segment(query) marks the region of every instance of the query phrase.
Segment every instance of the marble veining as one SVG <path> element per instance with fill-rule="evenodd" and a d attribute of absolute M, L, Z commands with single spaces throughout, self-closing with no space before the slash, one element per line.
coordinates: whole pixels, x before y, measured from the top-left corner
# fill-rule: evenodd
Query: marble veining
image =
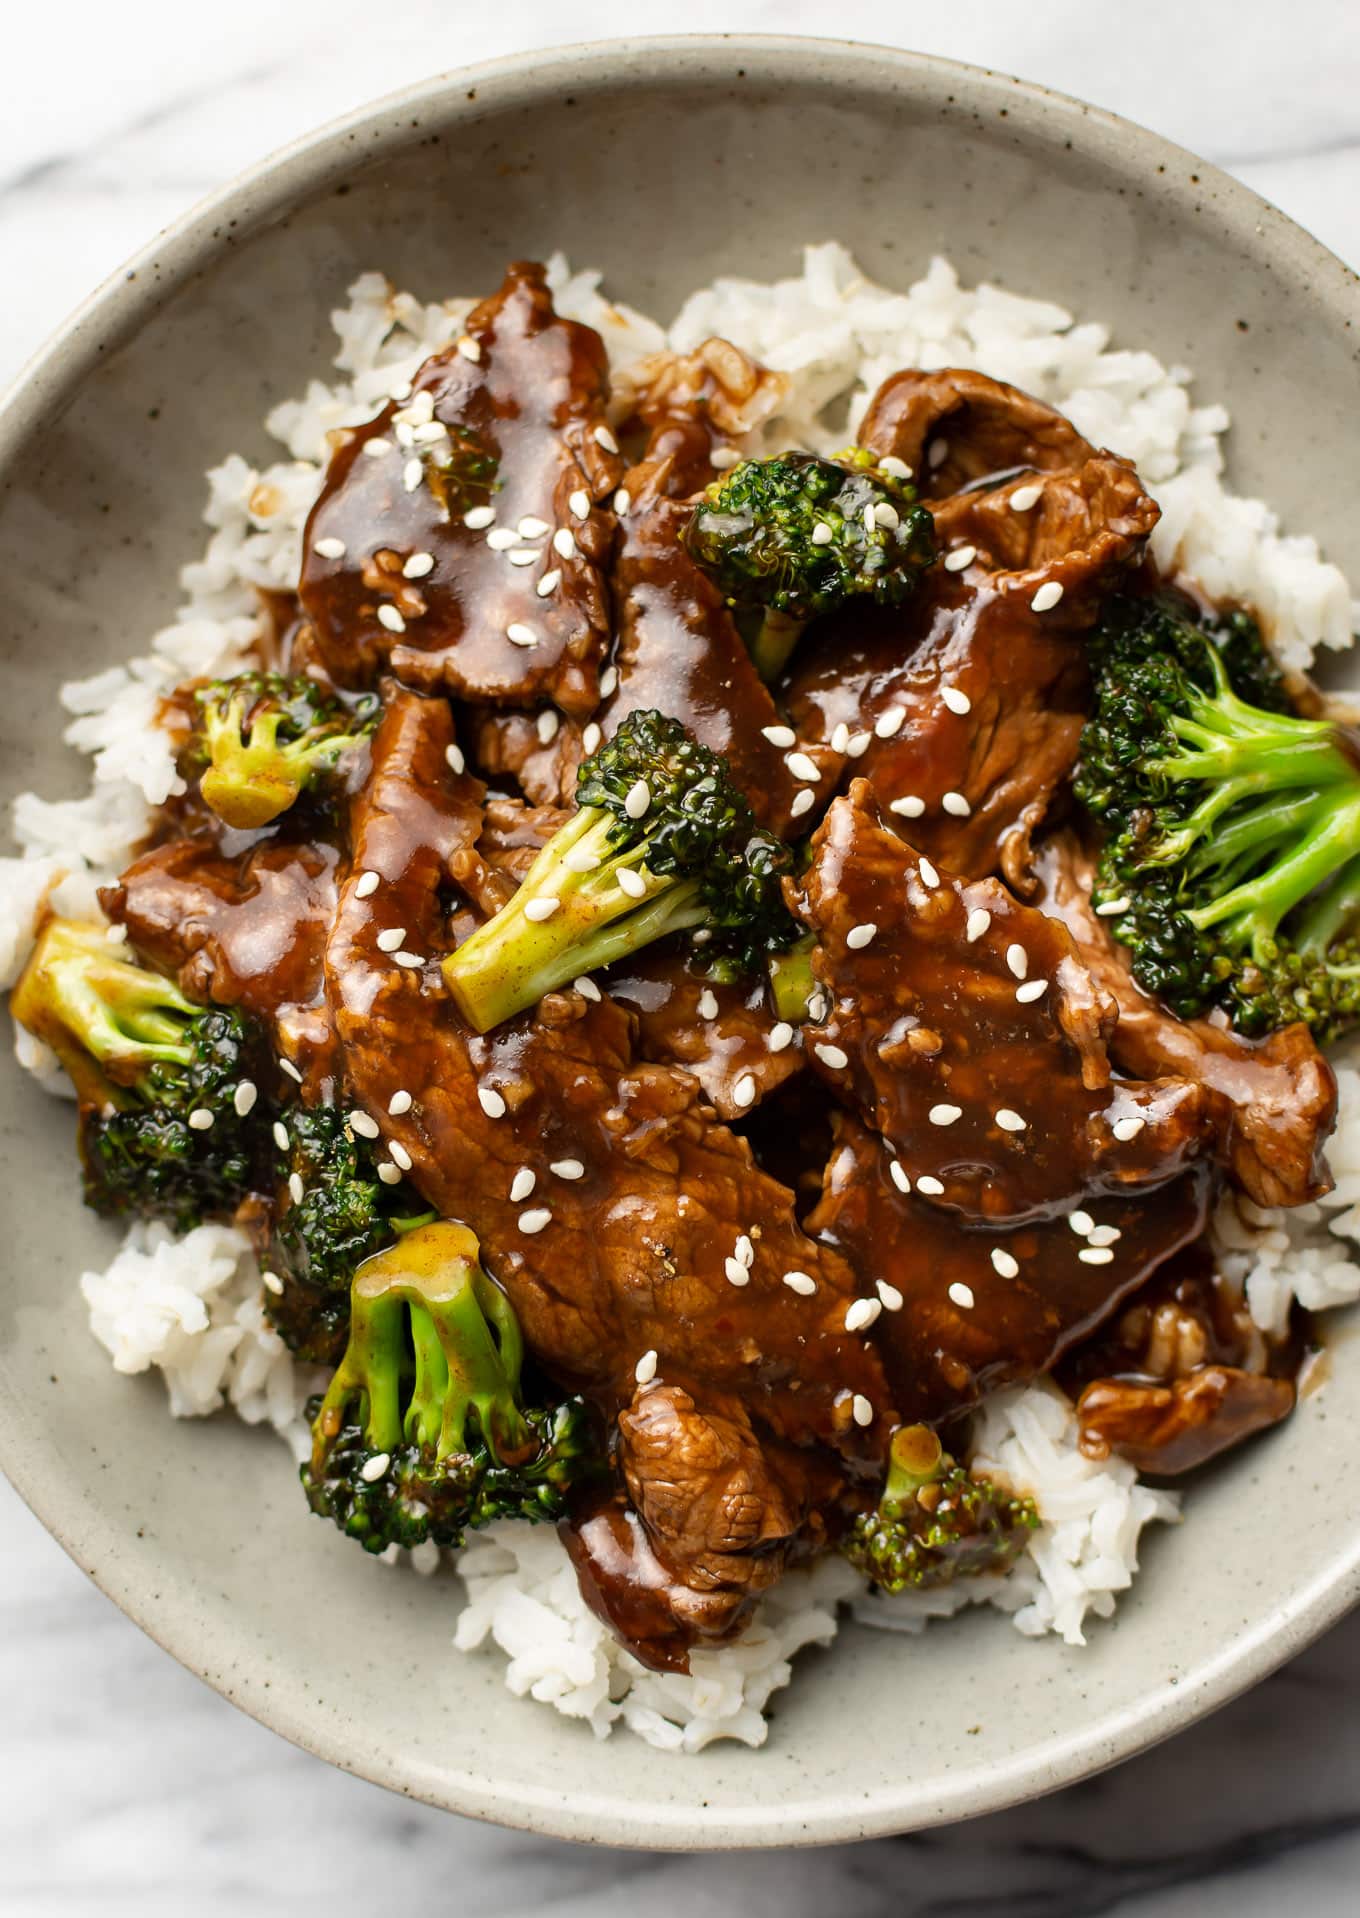
<path fill-rule="evenodd" d="M 1037 1805 L 933 1833 L 807 1854 L 683 1858 L 597 1851 L 491 1830 L 413 1805 L 328 1769 L 243 1717 L 167 1658 L 90 1585 L 0 1482 L 0 1911 L 24 1918 L 284 1917 L 338 1892 L 351 1907 L 375 1888 L 385 1909 L 622 1918 L 645 1896 L 690 1913 L 792 1918 L 836 1909 L 861 1918 L 1270 1918 L 1285 1909 L 1338 1918 L 1360 1907 L 1360 1614 L 1254 1692 L 1156 1751 Z M 434 71 L 554 42 L 688 30 L 804 31 L 909 45 L 1044 81 L 1149 125 L 1226 166 L 1360 266 L 1360 10 L 1309 0 L 1270 10 L 1227 0 L 1153 0 L 1118 13 L 1087 0 L 961 0 L 929 14 L 879 0 L 688 0 L 581 0 L 568 12 L 529 0 L 474 11 L 464 0 L 239 0 L 200 19 L 172 0 L 139 0 L 129 9 L 71 0 L 62 8 L 16 8 L 6 20 L 6 112 L 0 116 L 0 246 L 8 268 L 0 316 L 0 381 L 7 380 L 69 308 L 158 228 L 235 171 L 324 119 Z"/>

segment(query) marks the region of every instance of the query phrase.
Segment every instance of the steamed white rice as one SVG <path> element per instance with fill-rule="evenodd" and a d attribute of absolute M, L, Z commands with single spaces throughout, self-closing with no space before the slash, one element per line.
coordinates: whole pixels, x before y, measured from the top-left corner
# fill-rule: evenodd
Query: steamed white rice
<path fill-rule="evenodd" d="M 992 286 L 967 289 L 941 258 L 904 294 L 868 283 L 840 245 L 809 246 L 799 276 L 769 284 L 724 279 L 692 296 L 669 328 L 601 297 L 598 274 L 550 266 L 559 310 L 597 326 L 616 370 L 667 345 L 685 352 L 718 333 L 790 377 L 786 405 L 750 439 L 754 453 L 797 443 L 828 451 L 847 442 L 877 382 L 901 366 L 967 365 L 1022 386 L 1065 411 L 1088 439 L 1132 457 L 1164 511 L 1152 544 L 1159 563 L 1255 607 L 1282 662 L 1306 670 L 1319 650 L 1350 647 L 1357 613 L 1345 578 L 1306 535 L 1284 535 L 1266 504 L 1229 495 L 1222 484 L 1225 410 L 1193 401 L 1188 371 L 1110 344 L 1109 328 Z M 621 1725 L 662 1749 L 692 1751 L 719 1737 L 763 1743 L 767 1698 L 790 1680 L 792 1656 L 807 1643 L 829 1643 L 847 1611 L 866 1624 L 914 1632 L 970 1603 L 999 1607 L 1020 1631 L 1082 1645 L 1088 1617 L 1107 1618 L 1136 1572 L 1142 1527 L 1179 1517 L 1178 1496 L 1143 1485 L 1127 1462 L 1092 1463 L 1080 1454 L 1071 1403 L 1049 1382 L 995 1394 L 975 1419 L 973 1460 L 1036 1498 L 1043 1523 L 1011 1574 L 893 1600 L 870 1593 L 839 1558 L 785 1578 L 738 1645 L 694 1654 L 689 1676 L 651 1674 L 617 1644 L 583 1602 L 554 1531 L 506 1523 L 479 1535 L 456 1560 L 467 1596 L 453 1641 L 464 1653 L 492 1645 L 505 1661 L 506 1685 L 606 1734 Z M 242 668 L 262 630 L 254 588 L 290 588 L 298 573 L 301 529 L 320 482 L 330 428 L 363 422 L 461 327 L 471 299 L 424 305 L 373 272 L 360 277 L 333 318 L 340 343 L 334 377 L 275 407 L 266 424 L 286 456 L 262 471 L 233 454 L 208 474 L 208 546 L 182 573 L 184 606 L 138 658 L 62 688 L 67 741 L 93 760 L 89 794 L 56 802 L 21 794 L 12 815 L 22 857 L 0 860 L 0 987 L 18 976 L 45 896 L 65 913 L 96 914 L 95 888 L 127 862 L 154 806 L 181 789 L 169 740 L 153 722 L 159 694 L 185 678 Z M 243 1234 L 214 1224 L 177 1240 L 162 1227 L 135 1225 L 106 1271 L 80 1278 L 92 1330 L 120 1372 L 161 1370 L 175 1417 L 205 1416 L 227 1406 L 249 1422 L 270 1424 L 300 1457 L 307 1443 L 302 1407 L 317 1375 L 295 1363 L 263 1315 L 258 1268 Z M 1360 1071 L 1342 1064 L 1340 1120 L 1329 1150 L 1337 1187 L 1324 1203 L 1285 1215 L 1225 1197 L 1214 1222 L 1222 1258 L 1263 1331 L 1282 1330 L 1293 1299 L 1316 1311 L 1360 1298 Z M 66 1084 L 44 1047 L 17 1033 L 18 1057 L 52 1091 Z"/>

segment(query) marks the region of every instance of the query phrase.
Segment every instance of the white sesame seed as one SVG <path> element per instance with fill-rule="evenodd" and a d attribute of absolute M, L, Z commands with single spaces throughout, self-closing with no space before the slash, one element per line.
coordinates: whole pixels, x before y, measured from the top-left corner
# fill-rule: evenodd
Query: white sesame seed
<path fill-rule="evenodd" d="M 536 585 L 536 595 L 541 598 L 550 597 L 557 589 L 561 580 L 561 574 L 560 569 L 552 569 L 541 576 Z"/>
<path fill-rule="evenodd" d="M 927 1115 L 930 1123 L 936 1126 L 944 1127 L 954 1124 L 962 1115 L 962 1107 L 948 1103 L 937 1103 L 930 1108 Z"/>
<path fill-rule="evenodd" d="M 532 1208 L 521 1214 L 518 1221 L 519 1230 L 526 1235 L 536 1235 L 545 1229 L 552 1219 L 552 1212 L 548 1207 Z"/>
<path fill-rule="evenodd" d="M 380 1127 L 365 1111 L 355 1109 L 348 1114 L 347 1122 L 351 1131 L 363 1137 L 372 1139 L 380 1136 Z"/>
<path fill-rule="evenodd" d="M 533 515 L 527 515 L 520 518 L 517 524 L 517 530 L 520 537 L 525 540 L 533 540 L 540 539 L 550 531 L 549 523 Z"/>
<path fill-rule="evenodd" d="M 289 1150 L 290 1141 L 289 1136 L 286 1128 L 281 1121 L 276 1120 L 272 1127 L 272 1135 L 276 1146 L 281 1152 Z"/>
<path fill-rule="evenodd" d="M 971 698 L 960 689 L 952 686 L 944 686 L 941 691 L 941 698 L 945 706 L 952 712 L 960 716 L 968 714 L 971 710 Z"/>
<path fill-rule="evenodd" d="M 393 400 L 399 402 L 409 400 L 413 390 L 411 380 L 403 378 L 393 383 L 389 389 L 389 397 Z M 424 397 L 430 397 L 427 393 Z"/>
<path fill-rule="evenodd" d="M 387 1161 L 382 1161 L 378 1167 L 378 1177 L 384 1184 L 394 1185 L 400 1182 L 402 1176 L 398 1167 Z"/>
<path fill-rule="evenodd" d="M 233 1096 L 233 1104 L 236 1114 L 241 1117 L 247 1116 L 254 1107 L 258 1097 L 258 1089 L 253 1081 L 247 1079 L 241 1081 L 235 1088 Z"/>
<path fill-rule="evenodd" d="M 538 636 L 533 627 L 523 622 L 516 621 L 509 624 L 506 629 L 506 638 L 518 647 L 531 648 L 538 644 Z"/>
<path fill-rule="evenodd" d="M 874 730 L 878 738 L 885 739 L 895 736 L 902 726 L 906 717 L 905 709 L 896 705 L 885 710 L 875 721 Z"/>
<path fill-rule="evenodd" d="M 826 994 L 819 988 L 810 995 L 807 1005 L 808 1017 L 814 1021 L 820 1021 L 825 1017 L 828 1006 Z"/>
<path fill-rule="evenodd" d="M 895 507 L 889 502 L 882 501 L 875 504 L 874 517 L 877 524 L 880 528 L 891 530 L 900 527 L 900 516 Z"/>
<path fill-rule="evenodd" d="M 399 419 L 394 430 L 394 436 L 399 446 L 403 448 L 410 448 L 417 442 L 413 425 Z"/>
<path fill-rule="evenodd" d="M 617 454 L 619 450 L 617 441 L 611 431 L 605 425 L 599 425 L 593 431 L 593 439 L 606 453 Z"/>
<path fill-rule="evenodd" d="M 927 887 L 934 888 L 939 887 L 940 881 L 938 872 L 931 861 L 923 855 L 918 858 L 918 868 L 922 881 Z"/>
<path fill-rule="evenodd" d="M 413 492 L 420 486 L 423 476 L 423 468 L 419 456 L 413 456 L 406 463 L 403 469 L 403 487 L 408 492 Z"/>
<path fill-rule="evenodd" d="M 189 1113 L 187 1122 L 190 1128 L 199 1131 L 205 1131 L 211 1129 L 215 1123 L 213 1111 L 200 1107 L 194 1109 Z"/>
<path fill-rule="evenodd" d="M 557 911 L 561 903 L 560 898 L 556 896 L 544 896 L 532 899 L 526 903 L 523 909 L 524 917 L 532 923 L 539 923 L 545 921 Z"/>
<path fill-rule="evenodd" d="M 486 536 L 486 544 L 492 551 L 507 551 L 518 543 L 518 534 L 511 528 L 493 526 Z"/>
<path fill-rule="evenodd" d="M 944 811 L 956 817 L 968 817 L 971 813 L 971 807 L 969 802 L 963 794 L 950 790 L 943 795 L 941 803 Z"/>
<path fill-rule="evenodd" d="M 611 664 L 600 674 L 599 683 L 600 698 L 607 699 L 616 691 L 619 681 L 619 676 L 617 667 Z"/>
<path fill-rule="evenodd" d="M 1087 1237 L 1095 1228 L 1095 1222 L 1088 1212 L 1079 1209 L 1072 1212 L 1068 1217 L 1068 1222 L 1071 1230 L 1080 1237 Z"/>
<path fill-rule="evenodd" d="M 862 518 L 866 533 L 872 537 L 877 529 L 873 504 L 866 505 L 863 511 Z"/>
<path fill-rule="evenodd" d="M 1027 1123 L 1023 1117 L 1013 1109 L 1004 1107 L 997 1110 L 994 1116 L 996 1124 L 1003 1130 L 1010 1133 L 1019 1133 L 1027 1130 Z"/>
<path fill-rule="evenodd" d="M 383 457 L 392 450 L 390 441 L 380 436 L 363 443 L 363 451 L 366 456 L 374 458 Z"/>
<path fill-rule="evenodd" d="M 795 1035 L 793 1025 L 780 1020 L 771 1028 L 767 1038 L 768 1049 L 775 1053 L 781 1052 L 791 1044 Z"/>
<path fill-rule="evenodd" d="M 1010 943 L 1006 950 L 1005 957 L 1008 968 L 1015 977 L 1023 980 L 1028 973 L 1029 957 L 1027 950 L 1019 943 Z"/>
<path fill-rule="evenodd" d="M 1047 979 L 1034 979 L 1026 982 L 1017 987 L 1015 995 L 1017 1002 L 1024 1004 L 1030 1004 L 1041 998 L 1046 991 L 1049 983 Z"/>
<path fill-rule="evenodd" d="M 1115 1244 L 1122 1236 L 1122 1229 L 1108 1224 L 1095 1225 L 1088 1236 L 1089 1244 L 1096 1247 L 1107 1247 Z"/>
<path fill-rule="evenodd" d="M 386 1451 L 367 1458 L 361 1468 L 360 1476 L 367 1482 L 372 1483 L 382 1478 L 390 1467 L 390 1456 Z"/>
<path fill-rule="evenodd" d="M 889 1282 L 880 1278 L 875 1281 L 875 1287 L 883 1308 L 891 1313 L 901 1310 L 905 1302 L 903 1293 Z"/>
<path fill-rule="evenodd" d="M 502 1095 L 492 1087 L 478 1086 L 477 1096 L 484 1113 L 493 1119 L 503 1117 L 506 1111 L 506 1103 Z"/>
<path fill-rule="evenodd" d="M 1032 483 L 1016 489 L 1010 496 L 1009 503 L 1012 510 L 1023 513 L 1032 509 L 1042 496 L 1043 488 L 1040 483 Z"/>
<path fill-rule="evenodd" d="M 376 943 L 378 949 L 386 953 L 390 953 L 401 948 L 406 936 L 405 929 L 398 927 L 383 930 L 377 934 Z"/>
<path fill-rule="evenodd" d="M 813 544 L 817 546 L 827 546 L 834 540 L 834 532 L 830 525 L 825 522 L 817 522 L 812 529 L 811 538 Z"/>
<path fill-rule="evenodd" d="M 869 731 L 859 731 L 852 735 L 847 742 L 846 752 L 850 758 L 859 758 L 865 753 L 872 742 L 873 734 Z"/>
<path fill-rule="evenodd" d="M 841 722 L 834 728 L 830 738 L 830 744 L 834 752 L 846 753 L 850 738 L 850 729 L 846 723 Z"/>
<path fill-rule="evenodd" d="M 975 1303 L 975 1296 L 970 1287 L 961 1282 L 953 1282 L 948 1289 L 948 1297 L 954 1304 L 962 1309 L 971 1309 Z"/>
<path fill-rule="evenodd" d="M 345 542 L 337 537 L 330 536 L 317 539 L 313 545 L 313 551 L 320 557 L 331 560 L 338 560 L 345 556 L 346 549 Z"/>
<path fill-rule="evenodd" d="M 493 526 L 495 519 L 495 509 L 488 504 L 469 509 L 462 517 L 462 523 L 468 529 L 474 531 L 483 531 Z"/>
<path fill-rule="evenodd" d="M 1063 597 L 1064 589 L 1060 582 L 1050 581 L 1041 586 L 1034 595 L 1030 603 L 1033 611 L 1037 613 L 1043 613 L 1055 607 Z"/>
<path fill-rule="evenodd" d="M 536 732 L 540 744 L 547 746 L 555 739 L 560 727 L 560 716 L 555 709 L 548 708 L 538 714 L 535 722 Z"/>
<path fill-rule="evenodd" d="M 624 809 L 628 817 L 633 820 L 641 820 L 649 809 L 652 797 L 650 788 L 645 778 L 639 778 L 629 789 L 624 800 Z"/>
<path fill-rule="evenodd" d="M 1143 1129 L 1146 1122 L 1142 1115 L 1129 1115 L 1114 1122 L 1111 1129 L 1114 1137 L 1121 1142 L 1129 1142 Z"/>
<path fill-rule="evenodd" d="M 741 462 L 742 456 L 738 449 L 731 447 L 720 447 L 714 449 L 710 455 L 710 463 L 716 470 L 727 471 Z"/>
<path fill-rule="evenodd" d="M 634 1373 L 636 1382 L 641 1386 L 650 1383 L 656 1376 L 658 1364 L 658 1355 L 655 1349 L 648 1349 L 637 1362 Z"/>
<path fill-rule="evenodd" d="M 482 355 L 482 350 L 479 342 L 465 334 L 458 339 L 456 349 L 459 354 L 470 362 L 475 363 L 480 362 Z"/>
<path fill-rule="evenodd" d="M 416 444 L 433 447 L 448 436 L 446 426 L 440 421 L 430 420 L 409 429 L 411 441 Z"/>
<path fill-rule="evenodd" d="M 933 470 L 942 465 L 948 456 L 949 449 L 947 440 L 936 440 L 930 446 L 927 457 L 929 467 Z"/>
<path fill-rule="evenodd" d="M 1095 906 L 1095 911 L 1098 916 L 1117 916 L 1127 911 L 1131 902 L 1126 896 L 1115 899 L 1105 901 Z"/>
<path fill-rule="evenodd" d="M 792 748 L 796 743 L 796 735 L 792 728 L 784 725 L 771 725 L 761 729 L 763 735 L 769 743 L 780 749 Z"/>
<path fill-rule="evenodd" d="M 597 870 L 603 862 L 602 855 L 595 853 L 587 845 L 579 845 L 570 849 L 562 858 L 562 864 L 568 870 L 575 873 L 584 873 Z"/>
<path fill-rule="evenodd" d="M 699 1017 L 704 1020 L 711 1020 L 717 1016 L 718 1010 L 718 1003 L 715 995 L 710 988 L 704 988 L 700 993 L 697 1003 L 697 1012 Z"/>
<path fill-rule="evenodd" d="M 408 557 L 403 566 L 403 575 L 409 579 L 417 579 L 425 577 L 435 568 L 435 557 L 427 551 L 416 551 Z"/>
<path fill-rule="evenodd" d="M 971 565 L 976 556 L 976 548 L 972 545 L 964 545 L 952 549 L 943 560 L 944 569 L 950 572 L 961 572 Z"/>
<path fill-rule="evenodd" d="M 794 1270 L 784 1274 L 782 1282 L 791 1290 L 801 1296 L 810 1296 L 816 1292 L 817 1288 L 815 1279 L 805 1272 Z"/>
<path fill-rule="evenodd" d="M 401 1116 L 410 1111 L 414 1103 L 413 1096 L 408 1090 L 400 1089 L 392 1094 L 388 1104 L 388 1113 L 393 1116 Z"/>
<path fill-rule="evenodd" d="M 404 1171 L 409 1172 L 412 1168 L 412 1159 L 405 1147 L 398 1140 L 392 1140 L 387 1143 L 391 1160 Z"/>
<path fill-rule="evenodd" d="M 813 1047 L 818 1058 L 831 1069 L 840 1070 L 848 1066 L 848 1056 L 843 1049 L 833 1044 L 819 1043 Z"/>
<path fill-rule="evenodd" d="M 600 1003 L 602 999 L 602 994 L 599 987 L 589 975 L 580 975 L 573 982 L 574 987 L 584 998 L 593 1003 Z"/>
<path fill-rule="evenodd" d="M 456 775 L 462 775 L 465 770 L 466 763 L 465 756 L 461 748 L 455 743 L 450 744 L 445 751 L 445 758 L 447 763 Z"/>
<path fill-rule="evenodd" d="M 281 1295 L 285 1288 L 282 1280 L 270 1270 L 261 1270 L 261 1278 L 266 1290 L 275 1295 Z"/>
<path fill-rule="evenodd" d="M 969 912 L 965 929 L 966 942 L 973 943 L 985 934 L 991 924 L 991 914 L 986 908 L 975 908 Z"/>
<path fill-rule="evenodd" d="M 905 1169 L 895 1157 L 889 1160 L 889 1171 L 892 1181 L 899 1191 L 905 1195 L 911 1192 L 911 1180 Z"/>
<path fill-rule="evenodd" d="M 734 1248 L 735 1255 L 738 1259 L 748 1270 L 753 1266 L 755 1254 L 754 1245 L 749 1234 L 744 1233 L 739 1235 Z"/>
<path fill-rule="evenodd" d="M 576 556 L 578 549 L 574 536 L 568 527 L 562 526 L 557 529 L 553 535 L 552 544 L 555 551 L 562 559 L 570 560 Z"/>
<path fill-rule="evenodd" d="M 278 1061 L 281 1070 L 298 1084 L 303 1083 L 303 1075 L 293 1062 L 285 1057 L 280 1057 Z"/>
<path fill-rule="evenodd" d="M 863 1428 L 873 1424 L 873 1408 L 869 1400 L 863 1394 L 855 1394 L 852 1401 L 852 1416 L 856 1424 Z"/>
<path fill-rule="evenodd" d="M 756 1095 L 756 1082 L 753 1075 L 748 1072 L 740 1076 L 735 1083 L 732 1094 L 733 1102 L 738 1108 L 745 1108 L 752 1104 Z"/>
<path fill-rule="evenodd" d="M 853 1333 L 866 1329 L 872 1325 L 881 1314 L 882 1308 L 881 1302 L 876 1298 L 858 1298 L 850 1305 L 845 1314 L 844 1325 L 846 1331 Z"/>
<path fill-rule="evenodd" d="M 890 476 L 903 480 L 911 479 L 913 469 L 897 456 L 889 454 L 881 458 L 878 462 L 879 469 Z"/>
<path fill-rule="evenodd" d="M 300 1174 L 295 1171 L 289 1175 L 288 1186 L 291 1200 L 295 1204 L 301 1204 L 305 1196 L 305 1186 Z"/>
<path fill-rule="evenodd" d="M 587 755 L 593 754 L 598 748 L 601 742 L 602 736 L 601 729 L 597 722 L 591 721 L 585 728 L 582 734 L 582 746 Z"/>
<path fill-rule="evenodd" d="M 568 1158 L 551 1162 L 550 1169 L 555 1176 L 569 1182 L 579 1180 L 584 1176 L 585 1168 L 583 1162 L 575 1158 Z"/>
<path fill-rule="evenodd" d="M 815 793 L 811 787 L 802 787 L 795 795 L 789 806 L 790 818 L 800 817 L 811 808 L 815 800 Z"/>
<path fill-rule="evenodd" d="M 361 873 L 354 887 L 355 896 L 359 898 L 366 898 L 376 891 L 380 882 L 380 876 L 376 871 L 369 869 Z"/>
<path fill-rule="evenodd" d="M 415 969 L 423 966 L 424 960 L 422 956 L 407 950 L 398 950 L 391 955 L 396 965 L 409 969 Z"/>
<path fill-rule="evenodd" d="M 405 619 L 397 607 L 389 602 L 384 602 L 377 608 L 377 619 L 388 630 L 395 633 L 402 633 L 406 627 Z"/>
<path fill-rule="evenodd" d="M 868 946 L 876 936 L 877 926 L 873 921 L 853 926 L 846 935 L 846 946 L 853 950 L 859 950 Z"/>
<path fill-rule="evenodd" d="M 917 818 L 925 813 L 925 801 L 917 795 L 908 795 L 889 803 L 889 811 L 900 817 Z"/>
<path fill-rule="evenodd" d="M 539 556 L 537 549 L 530 547 L 514 547 L 508 551 L 507 557 L 511 565 L 518 567 L 526 567 L 535 563 Z"/>
<path fill-rule="evenodd" d="M 917 1178 L 916 1187 L 919 1193 L 929 1196 L 941 1196 L 945 1189 L 943 1184 L 938 1178 L 928 1174 L 922 1174 Z"/>
<path fill-rule="evenodd" d="M 1115 1255 L 1112 1249 L 1102 1246 L 1091 1247 L 1087 1246 L 1078 1252 L 1078 1261 L 1093 1265 L 1102 1265 L 1110 1263 L 1114 1260 Z"/>
<path fill-rule="evenodd" d="M 520 1167 L 514 1174 L 509 1190 L 509 1199 L 511 1203 L 520 1203 L 532 1195 L 536 1182 L 536 1175 L 533 1170 L 527 1167 Z"/>
<path fill-rule="evenodd" d="M 817 765 L 806 752 L 797 751 L 788 753 L 785 762 L 791 774 L 800 781 L 815 783 L 819 777 Z"/>
<path fill-rule="evenodd" d="M 579 522 L 588 519 L 591 508 L 590 495 L 583 489 L 578 489 L 569 496 L 568 504 L 569 509 Z"/>
<path fill-rule="evenodd" d="M 630 494 L 627 489 L 621 487 L 616 490 L 613 500 L 613 509 L 617 515 L 624 516 L 628 514 L 632 503 Z"/>
<path fill-rule="evenodd" d="M 646 879 L 641 872 L 629 867 L 621 867 L 617 869 L 616 876 L 619 887 L 628 897 L 639 899 L 645 896 L 647 889 Z"/>
<path fill-rule="evenodd" d="M 736 1287 L 744 1287 L 750 1282 L 750 1273 L 746 1266 L 732 1256 L 728 1256 L 724 1262 L 724 1273 L 729 1283 Z"/>

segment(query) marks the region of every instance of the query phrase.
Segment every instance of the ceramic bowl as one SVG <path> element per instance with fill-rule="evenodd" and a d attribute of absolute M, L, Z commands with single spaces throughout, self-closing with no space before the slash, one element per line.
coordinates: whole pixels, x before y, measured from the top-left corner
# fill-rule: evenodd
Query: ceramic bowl
<path fill-rule="evenodd" d="M 6 582 L 0 784 L 58 794 L 80 790 L 88 773 L 60 743 L 56 683 L 119 659 L 173 612 L 177 566 L 199 548 L 203 468 L 231 448 L 264 455 L 260 417 L 330 355 L 329 311 L 357 271 L 374 265 L 426 297 L 495 286 L 505 261 L 558 247 L 604 268 L 617 295 L 661 314 L 716 273 L 790 271 L 802 240 L 839 237 L 874 277 L 904 286 L 942 249 L 962 270 L 1115 322 L 1122 340 L 1197 368 L 1204 392 L 1232 408 L 1231 473 L 1360 578 L 1360 529 L 1347 480 L 1360 427 L 1355 277 L 1270 206 L 1190 155 L 1102 112 L 997 75 L 873 47 L 780 39 L 691 38 L 545 52 L 439 78 L 333 125 L 264 163 L 178 223 L 92 298 L 29 369 L 0 415 L 0 574 Z M 996 1614 L 969 1616 L 919 1642 L 848 1628 L 831 1653 L 805 1655 L 760 1753 L 723 1745 L 683 1760 L 619 1735 L 607 1742 L 502 1688 L 498 1658 L 461 1658 L 449 1648 L 454 1585 L 391 1574 L 306 1517 L 289 1462 L 274 1440 L 226 1420 L 171 1424 L 159 1382 L 118 1378 L 86 1332 L 75 1275 L 108 1257 L 112 1237 L 80 1207 L 67 1108 L 28 1091 L 7 1054 L 0 1062 L 4 1237 L 0 1257 L 0 1458 L 20 1491 L 77 1562 L 151 1635 L 227 1697 L 299 1745 L 386 1786 L 460 1812 L 576 1839 L 677 1848 L 814 1843 L 903 1830 L 994 1809 L 1085 1776 L 1179 1729 L 1268 1672 L 1337 1618 L 1360 1592 L 1360 1527 L 1339 1525 L 1332 1484 L 1360 1451 L 1360 1353 L 1339 1342 L 1329 1384 L 1287 1425 L 1194 1487 L 1186 1525 L 1151 1538 L 1140 1583 L 1083 1651 L 1022 1639 Z"/>

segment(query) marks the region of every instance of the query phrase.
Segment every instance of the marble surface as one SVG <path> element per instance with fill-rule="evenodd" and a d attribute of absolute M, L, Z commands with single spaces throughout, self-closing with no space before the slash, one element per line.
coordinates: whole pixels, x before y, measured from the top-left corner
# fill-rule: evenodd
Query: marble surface
<path fill-rule="evenodd" d="M 824 1852 L 717 1859 L 610 1854 L 497 1832 L 413 1806 L 324 1767 L 244 1718 L 172 1663 L 83 1578 L 0 1481 L 0 1912 L 56 1918 L 293 1914 L 322 1895 L 379 1886 L 385 1908 L 417 1900 L 431 1913 L 623 1915 L 646 1893 L 696 1914 L 804 1915 L 838 1906 L 859 1918 L 1096 1918 L 1265 1918 L 1291 1906 L 1323 1918 L 1355 1913 L 1360 1896 L 1360 1614 L 1248 1697 L 1159 1750 L 1042 1804 L 931 1834 Z M 430 72 L 556 41 L 684 30 L 801 31 L 901 43 L 1035 78 L 1133 117 L 1201 151 L 1264 192 L 1351 262 L 1360 264 L 1360 11 L 1342 0 L 1300 0 L 1272 10 L 1234 0 L 1147 0 L 1135 11 L 1070 0 L 959 0 L 930 14 L 872 0 L 689 0 L 579 0 L 569 13 L 534 0 L 506 0 L 475 14 L 466 0 L 242 0 L 203 15 L 170 0 L 67 0 L 65 7 L 13 9 L 6 19 L 5 113 L 0 114 L 0 253 L 10 265 L 0 309 L 0 381 L 10 377 L 68 308 L 157 228 L 233 172 L 319 121 Z"/>

